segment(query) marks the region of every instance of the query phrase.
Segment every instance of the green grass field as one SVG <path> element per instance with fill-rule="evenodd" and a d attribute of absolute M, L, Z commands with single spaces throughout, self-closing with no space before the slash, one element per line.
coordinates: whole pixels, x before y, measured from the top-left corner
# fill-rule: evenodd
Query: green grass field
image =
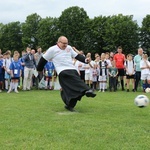
<path fill-rule="evenodd" d="M 13 93 L 8 94 L 3 92 L 0 97 L 0 150 L 150 150 L 150 106 L 143 108 L 139 108 L 134 105 L 134 99 L 137 94 L 144 94 L 141 92 L 128 92 L 123 91 L 99 93 L 97 91 L 97 95 L 94 99 L 85 97 L 75 106 L 76 112 L 69 112 L 64 109 L 64 105 L 61 99 L 58 91 L 34 90 L 36 91 L 20 92 L 19 94 Z M 149 98 L 150 98 L 150 94 L 146 94 Z"/>

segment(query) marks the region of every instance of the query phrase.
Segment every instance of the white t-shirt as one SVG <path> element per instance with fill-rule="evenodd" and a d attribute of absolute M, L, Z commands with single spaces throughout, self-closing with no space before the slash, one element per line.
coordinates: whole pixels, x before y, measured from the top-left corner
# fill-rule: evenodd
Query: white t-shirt
<path fill-rule="evenodd" d="M 145 60 L 141 60 L 140 63 L 140 68 L 148 66 L 146 64 L 147 61 L 147 63 L 150 67 L 150 64 L 148 60 L 146 61 L 145 63 Z M 150 70 L 149 72 L 149 68 L 145 68 L 147 69 L 141 69 L 141 75 L 145 74 L 149 74 Z"/>
<path fill-rule="evenodd" d="M 73 66 L 72 58 L 75 58 L 78 54 L 74 51 L 70 45 L 67 46 L 65 50 L 60 49 L 58 45 L 55 45 L 51 47 L 45 52 L 47 53 L 43 54 L 43 58 L 47 60 L 48 62 L 48 60 L 52 60 L 54 64 L 57 74 L 59 74 L 61 71 L 69 69 L 76 69 L 74 65 Z"/>
<path fill-rule="evenodd" d="M 128 59 L 127 61 L 125 61 L 124 65 L 127 69 L 129 71 L 126 71 L 127 76 L 129 74 L 135 74 L 134 67 L 134 65 L 133 60 L 129 61 Z"/>

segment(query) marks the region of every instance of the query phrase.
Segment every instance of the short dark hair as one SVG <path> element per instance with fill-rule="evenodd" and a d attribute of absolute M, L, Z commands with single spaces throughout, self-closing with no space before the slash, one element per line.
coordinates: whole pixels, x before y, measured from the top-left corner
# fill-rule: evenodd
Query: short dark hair
<path fill-rule="evenodd" d="M 122 49 L 122 47 L 120 46 L 118 46 L 118 49 Z"/>

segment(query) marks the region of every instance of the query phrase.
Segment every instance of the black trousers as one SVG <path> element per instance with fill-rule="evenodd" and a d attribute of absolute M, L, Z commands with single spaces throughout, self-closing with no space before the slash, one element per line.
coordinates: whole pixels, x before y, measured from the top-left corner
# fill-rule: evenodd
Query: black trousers
<path fill-rule="evenodd" d="M 84 96 L 86 91 L 90 89 L 84 82 L 80 77 L 77 71 L 75 70 L 73 70 L 69 69 L 71 70 L 66 70 L 62 71 L 59 75 L 59 82 L 62 88 L 61 95 L 61 97 L 64 103 L 68 106 L 73 107 L 71 108 L 75 107 L 76 104 L 78 100 L 81 100 L 82 96 Z"/>
<path fill-rule="evenodd" d="M 135 76 L 135 90 L 137 91 L 138 86 L 139 82 L 141 79 L 141 72 L 140 71 L 136 71 Z"/>
<path fill-rule="evenodd" d="M 109 88 L 111 91 L 113 87 L 114 91 L 116 91 L 116 85 L 117 77 L 109 77 Z"/>

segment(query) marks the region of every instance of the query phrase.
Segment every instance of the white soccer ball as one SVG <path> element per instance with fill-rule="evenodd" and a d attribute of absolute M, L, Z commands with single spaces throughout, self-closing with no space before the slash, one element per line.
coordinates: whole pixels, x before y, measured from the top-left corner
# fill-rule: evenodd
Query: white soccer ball
<path fill-rule="evenodd" d="M 146 93 L 150 93 L 150 88 L 146 88 L 145 91 Z"/>
<path fill-rule="evenodd" d="M 145 95 L 138 95 L 134 100 L 135 105 L 141 108 L 144 107 L 148 106 L 149 102 L 149 98 Z"/>

